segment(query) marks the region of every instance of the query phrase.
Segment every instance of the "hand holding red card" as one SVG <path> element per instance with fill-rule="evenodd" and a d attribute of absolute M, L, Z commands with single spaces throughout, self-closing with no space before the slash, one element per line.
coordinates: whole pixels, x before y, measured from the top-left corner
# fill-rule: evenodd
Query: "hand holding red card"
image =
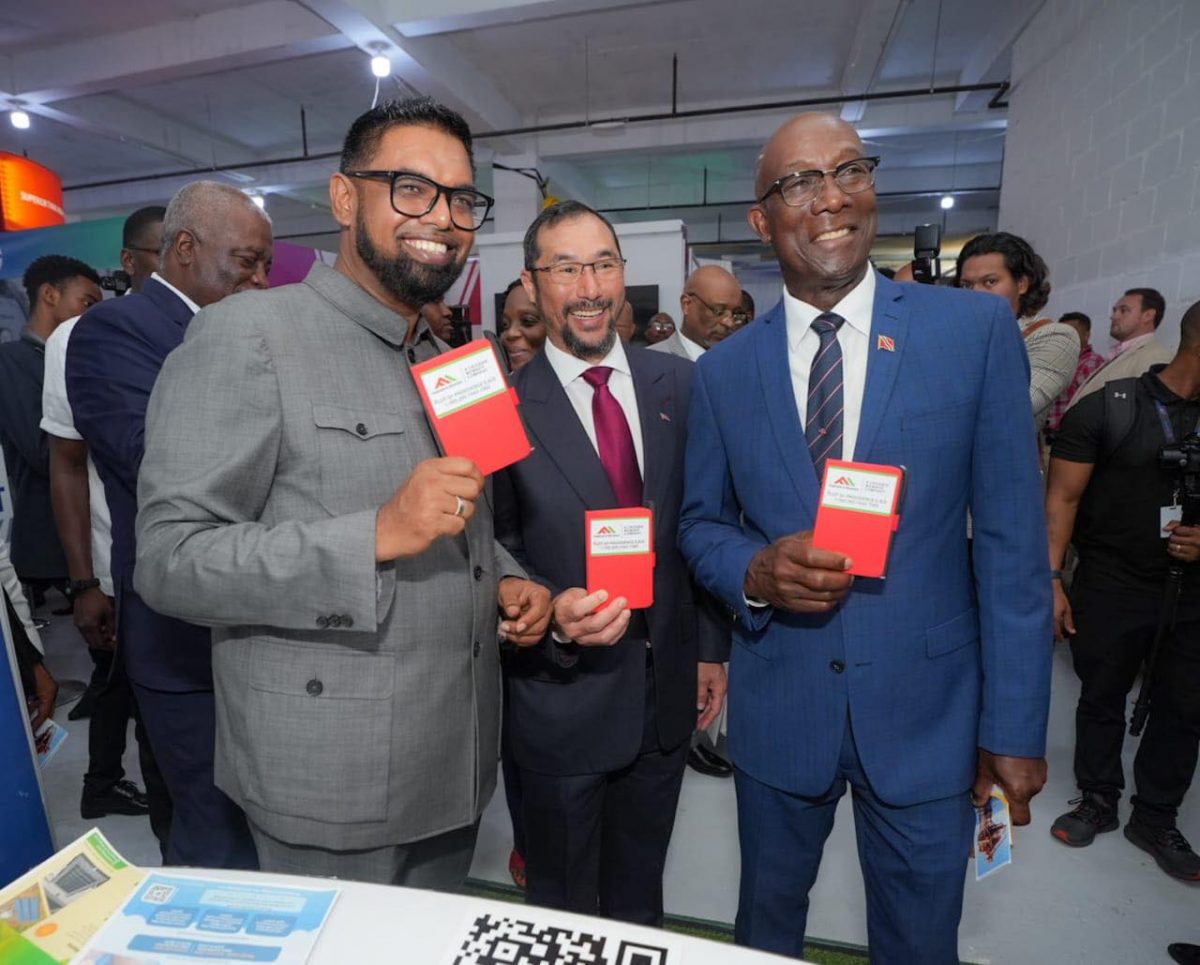
<path fill-rule="evenodd" d="M 609 600 L 626 597 L 628 609 L 645 609 L 653 604 L 653 575 L 655 560 L 653 545 L 653 514 L 649 508 L 624 508 L 611 510 L 589 511 L 585 513 L 587 565 L 587 592 L 591 594 L 602 589 L 607 591 Z"/>
<path fill-rule="evenodd" d="M 470 458 L 485 476 L 527 457 L 532 450 L 517 410 L 518 399 L 515 390 L 509 386 L 493 346 L 485 339 L 477 339 L 465 345 L 413 366 L 412 372 L 431 425 L 445 454 Z"/>
<path fill-rule="evenodd" d="M 815 547 L 844 554 L 854 562 L 848 573 L 855 576 L 884 578 L 886 572 L 892 537 L 900 522 L 898 510 L 903 488 L 904 468 L 829 459 L 826 465 L 812 542 Z"/>

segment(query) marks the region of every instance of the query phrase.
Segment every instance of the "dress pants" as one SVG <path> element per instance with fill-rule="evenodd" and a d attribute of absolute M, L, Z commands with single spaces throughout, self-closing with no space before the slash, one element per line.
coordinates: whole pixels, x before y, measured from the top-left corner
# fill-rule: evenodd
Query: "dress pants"
<path fill-rule="evenodd" d="M 500 759 L 507 808 L 512 826 L 513 849 L 524 858 L 526 849 L 522 811 L 522 797 L 521 772 L 513 755 L 509 723 L 510 708 L 509 687 L 509 679 L 506 673 L 503 678 L 503 708 L 501 730 Z"/>
<path fill-rule="evenodd" d="M 155 690 L 132 682 L 134 697 L 173 805 L 165 863 L 175 865 L 257 870 L 259 864 L 244 813 L 214 784 L 215 708 L 213 691 L 171 692 Z"/>
<path fill-rule="evenodd" d="M 1077 582 L 1070 593 L 1077 632 L 1070 645 L 1081 689 L 1076 715 L 1075 775 L 1079 788 L 1117 799 L 1125 786 L 1121 757 L 1125 737 L 1127 700 L 1153 641 L 1162 605 L 1161 594 L 1121 594 Z M 1200 733 L 1200 601 L 1181 599 L 1174 632 L 1165 639 L 1158 655 L 1151 696 L 1150 713 L 1134 763 L 1135 792 L 1132 802 L 1137 819 L 1160 826 L 1174 827 L 1178 810 L 1196 769 Z"/>
<path fill-rule="evenodd" d="M 832 828 L 837 804 L 849 783 L 852 790 L 858 852 L 865 883 L 870 961 L 876 965 L 958 965 L 957 935 L 975 818 L 968 790 L 948 798 L 902 807 L 891 806 L 877 797 L 863 772 L 851 727 L 847 721 L 836 777 L 830 789 L 818 798 L 804 798 L 763 784 L 739 769 L 735 770 L 739 836 L 742 862 L 735 940 L 738 944 L 793 957 L 802 957 L 811 888 L 817 876 L 824 844 Z"/>
<path fill-rule="evenodd" d="M 478 821 L 472 825 L 406 844 L 380 848 L 351 851 L 338 851 L 284 842 L 269 835 L 254 824 L 250 825 L 262 869 L 273 873 L 325 877 L 460 893 L 470 869 L 479 826 Z M 330 807 L 336 809 L 337 800 L 331 800 Z"/>
<path fill-rule="evenodd" d="M 689 746 L 687 739 L 673 749 L 660 748 L 657 737 L 653 668 L 648 658 L 645 679 L 643 742 L 636 759 L 617 772 L 561 776 L 520 769 L 526 850 L 527 903 L 654 926 L 660 925 L 663 917 L 662 878 Z"/>

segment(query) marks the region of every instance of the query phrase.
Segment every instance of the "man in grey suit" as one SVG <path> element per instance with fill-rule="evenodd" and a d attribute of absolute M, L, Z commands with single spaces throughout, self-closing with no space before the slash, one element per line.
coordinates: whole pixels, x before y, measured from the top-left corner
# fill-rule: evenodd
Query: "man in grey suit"
<path fill-rule="evenodd" d="M 460 272 L 492 200 L 474 189 L 470 131 L 457 113 L 426 99 L 385 103 L 354 121 L 330 187 L 332 210 L 343 232 L 334 268 L 316 264 L 303 283 L 225 300 L 195 317 L 182 346 L 168 359 L 151 400 L 140 486 L 136 588 L 155 609 L 212 627 L 217 718 L 216 783 L 246 811 L 263 870 L 452 889 L 461 885 L 469 868 L 480 814 L 494 789 L 499 740 L 498 600 L 504 618 L 499 631 L 518 646 L 542 639 L 549 621 L 549 598 L 495 541 L 484 479 L 469 459 L 440 457 L 408 367 L 445 349 L 419 314 L 422 305 L 439 300 Z"/>
<path fill-rule="evenodd" d="M 674 334 L 662 341 L 650 346 L 652 351 L 664 352 L 695 361 L 710 347 L 734 332 L 744 323 L 741 305 L 741 288 L 735 277 L 725 269 L 715 265 L 707 265 L 697 269 L 687 278 L 680 301 L 682 315 L 680 324 Z"/>

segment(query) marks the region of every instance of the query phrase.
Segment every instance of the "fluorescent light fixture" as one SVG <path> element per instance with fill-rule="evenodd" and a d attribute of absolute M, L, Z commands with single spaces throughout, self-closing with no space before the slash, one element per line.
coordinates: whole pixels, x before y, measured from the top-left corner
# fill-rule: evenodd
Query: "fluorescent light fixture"
<path fill-rule="evenodd" d="M 10 120 L 13 126 L 18 129 L 23 130 L 29 129 L 31 125 L 29 114 L 23 110 L 17 109 L 13 109 L 10 113 Z"/>
<path fill-rule="evenodd" d="M 384 55 L 380 54 L 371 58 L 370 65 L 371 71 L 374 76 L 381 79 L 388 77 L 391 73 L 392 67 L 390 59 Z"/>
<path fill-rule="evenodd" d="M 949 195 L 943 195 L 940 200 L 940 207 L 944 210 L 948 210 L 953 208 L 955 204 L 955 200 L 953 196 Z"/>

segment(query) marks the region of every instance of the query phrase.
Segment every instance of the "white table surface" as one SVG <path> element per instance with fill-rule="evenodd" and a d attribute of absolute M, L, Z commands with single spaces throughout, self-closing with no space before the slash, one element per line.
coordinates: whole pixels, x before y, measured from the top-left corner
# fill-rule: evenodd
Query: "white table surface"
<path fill-rule="evenodd" d="M 309 961 L 318 965 L 384 962 L 417 965 L 452 965 L 474 919 L 483 914 L 609 937 L 606 965 L 761 965 L 797 961 L 691 936 L 596 918 L 499 901 L 431 891 L 337 880 L 260 873 L 171 867 L 151 870 L 174 876 L 217 878 L 268 884 L 313 887 L 338 887 L 341 891 Z M 668 951 L 665 956 L 617 958 L 615 953 L 622 940 Z"/>

